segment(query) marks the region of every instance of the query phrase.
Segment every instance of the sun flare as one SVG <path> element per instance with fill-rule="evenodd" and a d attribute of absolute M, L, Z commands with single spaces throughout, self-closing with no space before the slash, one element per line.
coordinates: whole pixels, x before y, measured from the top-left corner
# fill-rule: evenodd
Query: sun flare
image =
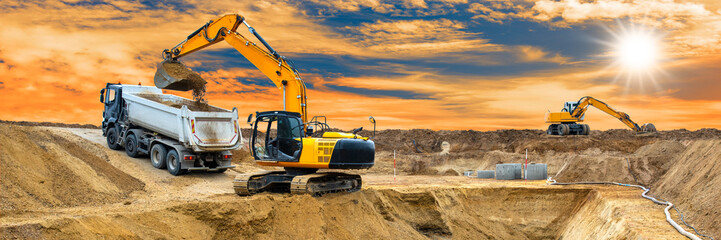
<path fill-rule="evenodd" d="M 621 37 L 618 42 L 615 50 L 617 59 L 621 65 L 631 71 L 647 71 L 655 67 L 656 67 L 659 50 L 657 46 L 657 40 L 649 34 L 640 32 L 634 32 Z"/>
<path fill-rule="evenodd" d="M 628 87 L 633 84 L 642 87 L 649 82 L 659 89 L 657 78 L 659 74 L 665 74 L 661 67 L 663 59 L 662 48 L 662 36 L 653 29 L 631 24 L 626 25 L 619 23 L 617 29 L 606 28 L 612 37 L 612 40 L 603 43 L 609 47 L 609 55 L 613 60 L 609 68 L 617 72 L 614 81 L 625 80 Z"/>

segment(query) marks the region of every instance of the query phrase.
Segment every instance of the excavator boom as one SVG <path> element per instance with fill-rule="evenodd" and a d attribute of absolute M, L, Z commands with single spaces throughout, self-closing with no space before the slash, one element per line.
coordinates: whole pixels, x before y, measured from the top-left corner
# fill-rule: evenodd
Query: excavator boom
<path fill-rule="evenodd" d="M 634 122 L 630 118 L 626 113 L 618 111 L 612 108 L 607 104 L 595 98 L 589 96 L 585 96 L 578 101 L 578 104 L 571 114 L 572 117 L 579 119 L 584 116 L 589 106 L 593 106 L 602 111 L 618 119 L 627 126 L 636 132 L 641 131 L 640 127 Z"/>
<path fill-rule="evenodd" d="M 226 42 L 238 51 L 274 83 L 283 92 L 284 111 L 300 113 L 302 121 L 307 123 L 306 87 L 298 72 L 263 39 L 245 20 L 240 14 L 229 14 L 210 21 L 192 33 L 183 41 L 171 49 L 163 51 L 165 61 L 159 65 L 158 71 L 162 74 L 156 74 L 156 86 L 163 89 L 172 84 L 183 87 L 173 89 L 184 91 L 191 90 L 192 84 L 177 84 L 188 79 L 176 79 L 168 75 L 162 64 L 169 62 L 177 63 L 178 59 L 192 53 L 222 41 Z M 240 24 L 245 24 L 249 30 L 269 51 L 264 50 L 236 31 Z"/>

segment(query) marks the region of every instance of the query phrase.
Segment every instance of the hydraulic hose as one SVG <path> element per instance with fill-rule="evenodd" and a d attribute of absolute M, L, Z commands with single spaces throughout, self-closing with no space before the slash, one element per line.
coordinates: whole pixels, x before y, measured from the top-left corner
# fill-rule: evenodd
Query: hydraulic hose
<path fill-rule="evenodd" d="M 577 182 L 563 183 L 559 183 L 549 177 L 548 181 L 550 185 L 614 185 L 639 188 L 643 190 L 642 197 L 648 199 L 657 204 L 668 206 L 663 210 L 666 216 L 666 220 L 681 234 L 685 236 L 690 239 L 697 240 L 701 240 L 700 238 L 693 234 L 685 230 L 672 219 L 668 210 L 675 206 L 671 202 L 667 201 L 660 201 L 653 197 L 646 195 L 651 190 L 641 185 L 636 185 L 626 184 L 614 182 Z"/>

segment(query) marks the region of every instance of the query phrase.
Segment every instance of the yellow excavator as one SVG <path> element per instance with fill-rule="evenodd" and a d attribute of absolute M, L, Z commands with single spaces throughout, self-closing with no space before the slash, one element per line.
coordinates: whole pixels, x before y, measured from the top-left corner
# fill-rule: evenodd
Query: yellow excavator
<path fill-rule="evenodd" d="M 630 128 L 636 132 L 655 132 L 657 131 L 654 125 L 650 123 L 644 124 L 640 126 L 631 120 L 628 114 L 614 110 L 607 104 L 595 98 L 588 96 L 584 96 L 576 102 L 566 102 L 561 112 L 547 112 L 545 119 L 545 123 L 551 123 L 547 130 L 547 135 L 557 135 L 561 136 L 566 135 L 588 135 L 590 132 L 590 127 L 586 124 L 579 124 L 576 122 L 583 122 L 589 106 L 593 106 L 602 111 L 618 119 Z"/>
<path fill-rule="evenodd" d="M 274 111 L 256 112 L 254 120 L 252 114 L 248 116 L 248 122 L 253 129 L 249 144 L 251 154 L 259 165 L 283 167 L 285 171 L 268 171 L 237 175 L 233 183 L 234 190 L 238 195 L 245 196 L 264 191 L 319 195 L 332 192 L 350 192 L 359 190 L 363 184 L 360 175 L 335 172 L 318 172 L 319 169 L 366 169 L 374 166 L 375 148 L 374 142 L 368 138 L 356 135 L 363 127 L 355 129 L 351 133 L 329 132 L 324 116 L 314 117 L 308 122 L 306 87 L 298 72 L 286 58 L 278 54 L 245 20 L 243 16 L 236 14 L 229 14 L 208 22 L 192 33 L 184 40 L 174 47 L 163 51 L 164 61 L 158 64 L 155 81 L 156 86 L 160 88 L 184 91 L 195 89 L 198 83 L 191 78 L 175 78 L 183 74 L 172 73 L 178 68 L 169 69 L 171 65 L 180 65 L 189 71 L 178 59 L 223 40 L 239 52 L 271 80 L 283 94 L 283 111 Z M 246 25 L 249 31 L 266 47 L 266 51 L 235 31 L 242 24 Z M 369 118 L 375 129 L 375 119 Z"/>

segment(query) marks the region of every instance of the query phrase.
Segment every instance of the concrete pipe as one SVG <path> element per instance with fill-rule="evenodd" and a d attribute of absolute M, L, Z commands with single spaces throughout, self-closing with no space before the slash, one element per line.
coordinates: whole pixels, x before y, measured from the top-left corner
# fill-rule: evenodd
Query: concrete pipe
<path fill-rule="evenodd" d="M 527 180 L 543 180 L 547 179 L 547 164 L 531 164 L 527 165 L 526 173 L 525 175 Z"/>
<path fill-rule="evenodd" d="M 487 179 L 491 179 L 495 178 L 495 171 L 493 170 L 478 170 L 477 173 L 477 178 Z"/>
<path fill-rule="evenodd" d="M 522 165 L 523 164 L 517 163 L 509 163 L 505 164 L 497 164 L 496 167 L 495 176 L 497 180 L 506 180 L 521 179 Z"/>

